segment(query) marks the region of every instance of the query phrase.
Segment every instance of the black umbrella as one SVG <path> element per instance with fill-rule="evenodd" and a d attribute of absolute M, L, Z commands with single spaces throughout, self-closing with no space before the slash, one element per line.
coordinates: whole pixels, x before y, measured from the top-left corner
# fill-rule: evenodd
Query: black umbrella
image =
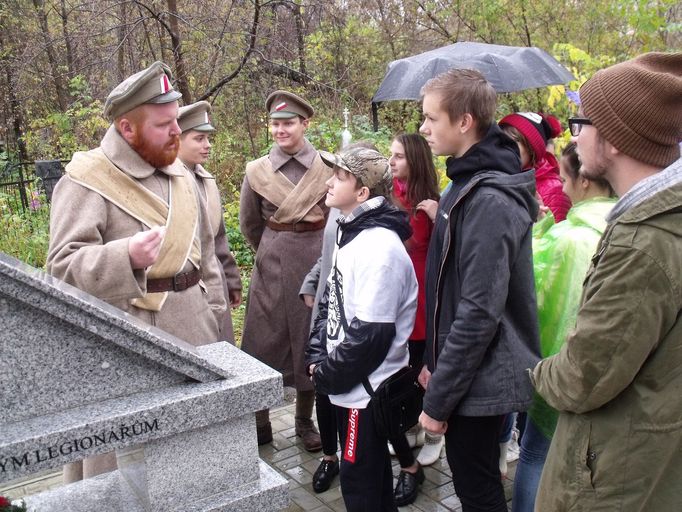
<path fill-rule="evenodd" d="M 460 42 L 389 63 L 386 74 L 379 88 L 372 99 L 372 105 L 376 123 L 376 108 L 379 103 L 390 100 L 420 100 L 420 90 L 429 79 L 453 68 L 478 69 L 499 93 L 512 92 L 558 84 L 565 84 L 576 79 L 569 71 L 548 53 L 536 47 L 518 47 L 468 42 Z"/>

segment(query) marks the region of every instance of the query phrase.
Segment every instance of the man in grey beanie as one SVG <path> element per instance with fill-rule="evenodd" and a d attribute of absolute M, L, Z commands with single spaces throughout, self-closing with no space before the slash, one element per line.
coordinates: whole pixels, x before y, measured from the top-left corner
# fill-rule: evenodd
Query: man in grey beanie
<path fill-rule="evenodd" d="M 537 496 L 536 510 L 561 512 L 570 510 L 613 511 L 682 509 L 682 456 L 682 404 L 679 399 L 682 386 L 682 178 L 679 142 L 682 134 L 682 53 L 649 53 L 597 72 L 580 90 L 582 106 L 580 116 L 568 120 L 582 163 L 581 173 L 605 178 L 621 198 L 608 216 L 608 225 L 584 283 L 583 300 L 574 331 L 559 353 L 538 363 L 531 376 L 538 393 L 560 413 Z"/>

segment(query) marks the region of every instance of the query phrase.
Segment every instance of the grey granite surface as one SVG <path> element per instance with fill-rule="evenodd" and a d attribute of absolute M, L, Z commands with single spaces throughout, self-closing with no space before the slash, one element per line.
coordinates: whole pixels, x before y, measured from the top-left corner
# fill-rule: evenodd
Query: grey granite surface
<path fill-rule="evenodd" d="M 5 464 L 5 471 L 0 471 L 0 481 L 7 481 L 35 472 L 55 467 L 88 456 L 134 445 L 202 427 L 280 404 L 282 400 L 282 375 L 264 366 L 255 378 L 247 370 L 244 375 L 227 380 L 203 383 L 190 382 L 167 388 L 94 403 L 81 407 L 4 425 L 0 431 L 0 464 Z M 106 437 L 107 443 L 94 444 L 85 450 L 61 453 L 49 459 L 49 450 L 59 451 L 62 445 L 103 433 Z M 11 458 L 20 459 L 28 453 L 28 463 L 17 466 Z M 130 427 L 127 435 L 119 435 L 121 427 Z M 224 342 L 216 345 L 223 345 L 226 350 L 237 349 Z M 145 425 L 143 431 L 138 425 Z M 41 455 L 36 457 L 36 449 Z"/>
<path fill-rule="evenodd" d="M 144 504 L 154 511 L 168 510 L 180 502 L 188 504 L 214 494 L 255 482 L 259 477 L 257 444 L 255 434 L 255 418 L 250 415 L 147 443 L 137 451 L 118 456 L 120 471 Z M 169 493 L 168 489 L 183 489 L 178 493 Z"/>
<path fill-rule="evenodd" d="M 0 296 L 0 352 L 7 371 L 0 372 L 0 409 L 6 412 L 0 416 L 0 425 L 64 410 L 107 399 L 126 396 L 141 390 L 161 389 L 190 380 L 188 376 L 91 333 L 24 303 Z"/>
<path fill-rule="evenodd" d="M 104 475 L 32 496 L 26 499 L 29 512 L 149 512 L 129 489 L 119 470 Z M 222 490 L 218 489 L 210 496 L 189 504 L 177 504 L 163 512 L 239 512 L 276 511 L 287 507 L 289 500 L 286 480 L 264 462 L 258 461 L 259 479 L 236 488 Z"/>
<path fill-rule="evenodd" d="M 199 381 L 208 381 L 231 376 L 224 369 L 216 367 L 198 355 L 194 346 L 140 320 L 70 285 L 0 252 L 0 351 L 10 350 L 12 343 L 17 337 L 30 335 L 35 326 L 27 322 L 19 332 L 11 331 L 8 320 L 11 302 L 16 302 L 40 312 L 43 321 L 55 336 L 60 336 L 65 323 L 83 331 L 81 336 L 86 337 L 91 334 L 93 338 L 110 343 Z M 31 371 L 39 368 L 11 368 L 7 378 L 24 379 L 31 375 Z M 54 365 L 69 364 L 65 355 L 62 360 L 52 361 Z"/>
<path fill-rule="evenodd" d="M 61 467 L 66 463 L 114 450 L 120 452 L 121 470 L 27 498 L 27 503 L 41 512 L 53 510 L 70 511 L 271 510 L 286 506 L 287 494 L 286 482 L 258 460 L 254 412 L 282 403 L 282 375 L 225 342 L 196 348 L 33 268 L 0 254 L 0 358 L 4 365 L 0 378 L 0 407 L 5 411 L 0 421 L 0 482 L 8 482 L 32 473 Z"/>

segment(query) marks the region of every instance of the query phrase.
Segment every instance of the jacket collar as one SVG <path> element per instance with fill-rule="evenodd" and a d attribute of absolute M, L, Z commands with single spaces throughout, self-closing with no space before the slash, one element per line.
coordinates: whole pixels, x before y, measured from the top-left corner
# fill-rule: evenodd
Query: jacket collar
<path fill-rule="evenodd" d="M 214 179 L 214 178 L 201 164 L 197 164 L 191 168 L 185 164 L 185 168 L 186 167 L 197 176 L 202 178 L 209 179 Z"/>
<path fill-rule="evenodd" d="M 652 216 L 674 208 L 682 206 L 681 196 L 682 186 L 682 158 L 680 158 L 661 171 L 639 182 L 619 199 L 607 218 L 608 222 L 618 221 L 622 223 L 639 222 Z"/>
<path fill-rule="evenodd" d="M 100 147 L 109 160 L 120 169 L 130 176 L 137 179 L 143 179 L 152 175 L 157 169 L 147 163 L 125 140 L 111 124 L 102 140 Z M 183 170 L 184 166 L 178 158 L 171 165 L 158 169 L 161 172 L 170 176 L 184 176 Z"/>
<path fill-rule="evenodd" d="M 293 155 L 286 153 L 276 144 L 272 146 L 269 156 L 273 171 L 277 171 L 292 159 L 297 161 L 308 170 L 311 167 L 317 152 L 306 138 L 304 141 L 304 145 L 300 151 Z"/>
<path fill-rule="evenodd" d="M 412 230 L 407 212 L 390 203 L 382 196 L 377 196 L 366 201 L 357 207 L 346 217 L 340 216 L 337 220 L 339 227 L 337 231 L 337 244 L 340 249 L 353 240 L 363 230 L 375 227 L 382 227 L 394 231 L 403 242 L 412 236 Z"/>

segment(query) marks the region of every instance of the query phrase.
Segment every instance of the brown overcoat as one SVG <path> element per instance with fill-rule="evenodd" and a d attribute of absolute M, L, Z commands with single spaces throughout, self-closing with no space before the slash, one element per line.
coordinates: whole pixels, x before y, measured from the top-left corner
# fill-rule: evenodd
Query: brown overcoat
<path fill-rule="evenodd" d="M 208 213 L 214 237 L 215 252 L 221 272 L 224 296 L 228 306 L 222 324 L 221 339 L 234 344 L 234 334 L 232 320 L 229 305 L 230 298 L 229 291 L 242 291 L 240 272 L 235 260 L 229 248 L 229 243 L 227 239 L 220 193 L 215 178 L 199 164 L 194 166 L 193 172 L 200 190 L 207 203 Z"/>
<path fill-rule="evenodd" d="M 247 241 L 257 251 L 250 286 L 242 342 L 242 349 L 283 374 L 284 385 L 293 386 L 301 392 L 314 389 L 304 367 L 304 354 L 310 327 L 310 309 L 299 299 L 298 294 L 304 279 L 321 254 L 323 230 L 303 232 L 275 231 L 266 226 L 267 220 L 277 211 L 278 207 L 254 191 L 245 176 L 240 195 L 240 227 Z M 312 164 L 318 153 L 307 140 L 303 149 L 293 156 L 285 153 L 275 144 L 268 156 L 274 172 L 280 172 L 295 185 L 301 180 Z M 324 205 L 326 190 L 321 190 L 318 204 L 327 216 L 328 208 Z"/>
<path fill-rule="evenodd" d="M 169 292 L 167 299 L 159 313 L 132 306 L 131 301 L 146 294 L 146 276 L 144 270 L 132 270 L 128 253 L 128 243 L 131 236 L 147 228 L 140 222 L 98 194 L 65 176 L 56 185 L 52 199 L 47 269 L 50 274 L 194 345 L 208 344 L 220 340 L 219 324 L 226 312 L 219 269 L 214 253 L 214 243 L 204 199 L 198 191 L 201 217 L 197 234 L 200 239 L 203 283 L 179 292 Z M 104 136 L 100 147 L 108 159 L 117 167 L 164 200 L 168 202 L 168 176 L 190 173 L 179 161 L 159 171 L 150 166 L 125 142 L 112 125 Z M 193 270 L 188 260 L 182 272 Z"/>

